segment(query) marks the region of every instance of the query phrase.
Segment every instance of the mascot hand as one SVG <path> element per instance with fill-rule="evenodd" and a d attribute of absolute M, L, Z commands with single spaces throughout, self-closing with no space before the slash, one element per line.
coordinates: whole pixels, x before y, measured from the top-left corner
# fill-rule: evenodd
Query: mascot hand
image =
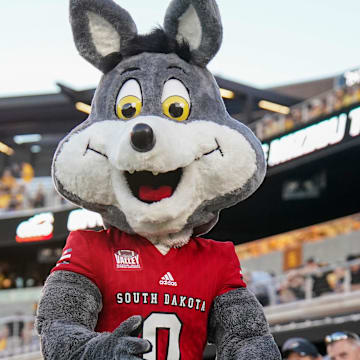
<path fill-rule="evenodd" d="M 112 355 L 111 359 L 120 360 L 133 360 L 141 358 L 141 355 L 150 351 L 152 347 L 150 341 L 136 337 L 141 331 L 142 320 L 141 316 L 132 316 L 122 323 L 102 342 L 98 346 L 99 350 L 104 354 Z"/>
<path fill-rule="evenodd" d="M 124 321 L 112 332 L 95 332 L 96 319 L 102 307 L 101 295 L 96 285 L 84 276 L 68 271 L 56 271 L 50 275 L 45 284 L 38 308 L 38 312 L 35 326 L 41 337 L 43 356 L 45 360 L 72 360 L 137 360 L 145 353 L 151 351 L 151 345 L 149 341 L 137 337 L 141 330 L 142 316 L 133 316 Z M 62 301 L 66 291 L 68 301 L 65 305 Z"/>

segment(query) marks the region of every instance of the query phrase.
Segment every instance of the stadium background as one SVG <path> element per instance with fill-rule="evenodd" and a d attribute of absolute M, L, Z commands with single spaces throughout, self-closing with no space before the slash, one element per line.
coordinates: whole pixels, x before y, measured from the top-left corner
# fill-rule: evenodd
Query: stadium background
<path fill-rule="evenodd" d="M 360 327 L 360 286 L 359 282 L 360 252 L 360 213 L 358 185 L 360 178 L 359 152 L 360 148 L 360 71 L 356 69 L 333 77 L 269 89 L 259 89 L 217 77 L 226 106 L 232 116 L 249 125 L 261 139 L 268 162 L 268 172 L 262 188 L 248 200 L 230 209 L 224 210 L 218 224 L 207 236 L 221 241 L 230 240 L 234 242 L 249 286 L 263 304 L 275 338 L 280 346 L 289 336 L 306 336 L 324 350 L 322 340 L 324 335 L 339 328 L 357 331 Z M 32 329 L 34 313 L 42 284 L 60 254 L 69 230 L 80 228 L 95 228 L 101 226 L 101 218 L 96 214 L 77 209 L 60 198 L 54 191 L 50 176 L 51 159 L 57 143 L 67 132 L 86 117 L 94 89 L 79 92 L 58 83 L 59 93 L 0 99 L 0 165 L 1 169 L 0 218 L 1 233 L 0 249 L 0 358 L 39 357 L 38 340 Z M 210 346 L 206 351 L 205 358 L 213 358 L 213 350 Z"/>
<path fill-rule="evenodd" d="M 290 336 L 304 336 L 310 339 L 324 352 L 323 339 L 324 335 L 335 330 L 344 329 L 360 332 L 360 291 L 359 286 L 360 222 L 359 195 L 360 71 L 355 67 L 329 77 L 268 88 L 259 88 L 236 82 L 231 78 L 217 77 L 227 109 L 234 117 L 250 126 L 262 141 L 268 161 L 268 173 L 262 188 L 249 199 L 235 207 L 223 211 L 219 223 L 207 236 L 221 241 L 230 240 L 234 242 L 249 286 L 262 302 L 274 336 L 279 346 Z M 96 214 L 82 211 L 63 201 L 54 191 L 50 176 L 51 159 L 57 143 L 71 129 L 85 119 L 95 89 L 77 91 L 58 82 L 56 92 L 41 95 L 0 98 L 0 359 L 39 359 L 39 341 L 33 330 L 33 316 L 44 279 L 59 257 L 69 229 L 98 227 L 102 222 Z M 241 49 L 248 42 L 274 57 L 277 53 L 277 63 L 281 65 L 281 33 L 275 43 L 251 29 L 250 39 L 241 38 Z M 304 51 L 305 36 L 294 36 L 294 40 L 286 46 L 286 51 L 304 53 L 311 59 L 315 54 L 309 38 Z M 239 63 L 240 56 L 234 55 L 232 61 L 239 61 L 237 66 L 253 76 L 270 61 L 260 57 L 251 69 L 250 63 Z M 21 45 L 22 55 L 3 52 L 4 57 L 21 58 L 31 59 L 33 42 Z M 329 39 L 340 44 L 335 52 L 349 55 L 350 49 L 346 50 L 350 35 L 339 40 L 327 30 Z M 350 13 L 339 13 L 337 24 L 345 24 L 349 34 L 355 34 Z M 250 23 L 242 24 L 227 42 L 235 53 L 234 45 L 242 26 L 250 28 Z M 213 347 L 208 347 L 203 358 L 214 359 Z M 308 9 L 306 19 L 320 16 Z M 342 7 L 356 13 L 346 2 Z M 220 55 L 220 61 L 225 69 L 228 65 Z M 50 57 L 45 57 L 40 63 L 51 62 Z M 291 71 L 298 70 L 299 62 Z M 70 36 L 64 42 L 71 44 Z M 272 55 L 270 51 L 273 47 L 277 49 Z M 315 69 L 309 65 L 309 74 Z M 256 18 L 258 27 L 262 19 Z M 323 58 L 324 67 L 329 63 Z"/>

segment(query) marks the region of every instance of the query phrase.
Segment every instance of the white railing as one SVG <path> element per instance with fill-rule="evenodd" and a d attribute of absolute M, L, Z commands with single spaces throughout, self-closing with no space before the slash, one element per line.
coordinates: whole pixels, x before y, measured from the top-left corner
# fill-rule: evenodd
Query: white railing
<path fill-rule="evenodd" d="M 319 267 L 312 271 L 305 267 L 304 268 L 291 271 L 285 274 L 266 281 L 248 282 L 248 286 L 255 294 L 264 306 L 271 306 L 303 300 L 311 300 L 325 295 L 336 294 L 346 294 L 360 290 L 360 283 L 356 283 L 352 281 L 352 269 L 356 266 L 360 266 L 360 259 L 341 263 L 334 265 Z"/>
<path fill-rule="evenodd" d="M 40 350 L 40 343 L 39 338 L 34 329 L 34 316 L 20 315 L 17 315 L 0 318 L 0 359 L 7 359 L 11 360 L 20 359 L 41 359 Z"/>

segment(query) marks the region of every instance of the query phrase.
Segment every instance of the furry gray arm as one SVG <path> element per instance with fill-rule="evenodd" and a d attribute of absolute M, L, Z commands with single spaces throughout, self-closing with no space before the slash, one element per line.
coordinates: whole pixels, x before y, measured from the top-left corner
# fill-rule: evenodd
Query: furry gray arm
<path fill-rule="evenodd" d="M 141 316 L 132 316 L 121 324 L 111 333 L 98 333 L 94 331 L 102 304 L 101 293 L 94 283 L 82 275 L 67 271 L 56 271 L 50 275 L 45 284 L 40 302 L 35 326 L 41 338 L 41 342 L 44 359 L 59 360 L 86 360 L 95 359 L 138 360 L 142 354 L 147 352 L 152 348 L 148 341 L 132 336 L 141 325 L 142 321 Z"/>
<path fill-rule="evenodd" d="M 217 360 L 280 360 L 281 356 L 277 346 L 271 334 L 261 306 L 253 294 L 247 288 L 241 288 L 227 292 L 215 299 L 209 318 L 209 332 L 208 341 L 216 344 Z"/>

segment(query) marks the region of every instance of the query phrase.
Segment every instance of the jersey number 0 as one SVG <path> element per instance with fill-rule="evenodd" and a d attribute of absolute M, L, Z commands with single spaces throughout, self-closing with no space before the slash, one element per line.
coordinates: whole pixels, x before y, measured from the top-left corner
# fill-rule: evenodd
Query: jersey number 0
<path fill-rule="evenodd" d="M 168 330 L 168 342 L 167 353 L 165 359 L 168 360 L 176 360 L 180 359 L 180 339 L 182 324 L 180 320 L 176 314 L 172 313 L 152 313 L 144 320 L 143 327 L 143 337 L 151 342 L 153 346 L 151 352 L 144 355 L 144 359 L 149 360 L 157 360 L 157 334 L 159 329 L 164 329 Z"/>

